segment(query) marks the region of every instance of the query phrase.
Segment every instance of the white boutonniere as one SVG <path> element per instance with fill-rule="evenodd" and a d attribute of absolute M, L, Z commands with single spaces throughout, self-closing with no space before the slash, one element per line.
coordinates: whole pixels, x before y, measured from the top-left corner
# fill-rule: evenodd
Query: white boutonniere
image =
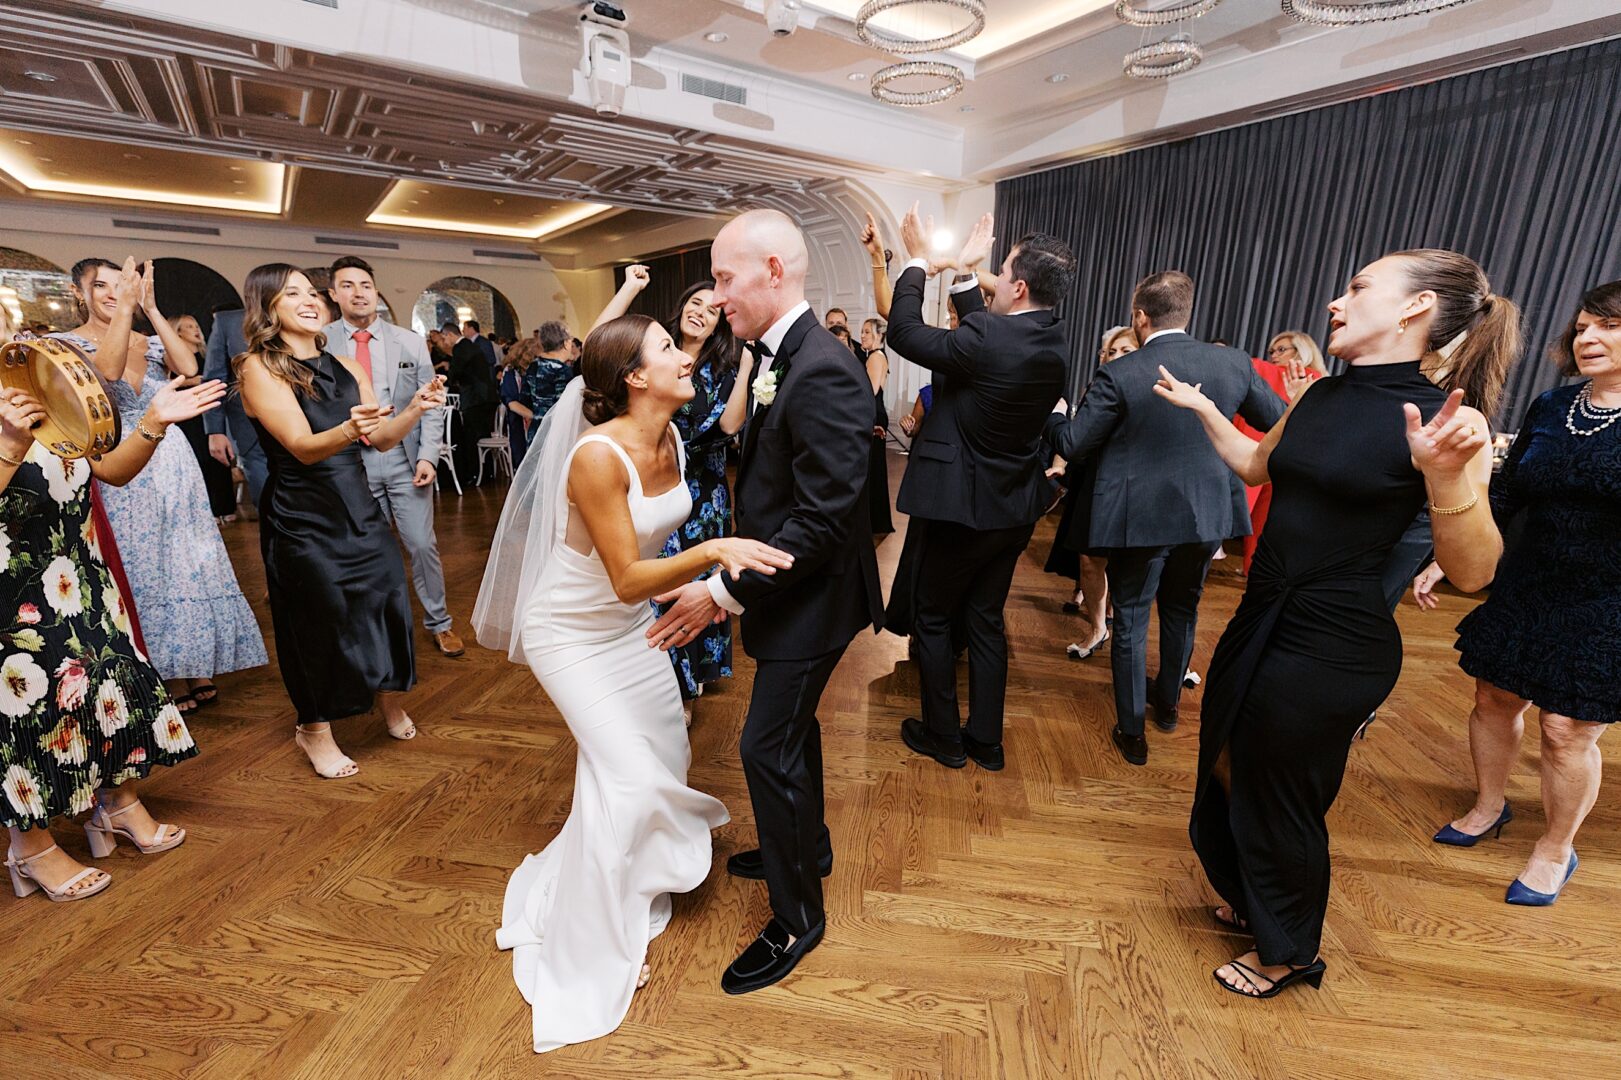
<path fill-rule="evenodd" d="M 778 376 L 775 368 L 768 368 L 757 376 L 751 386 L 756 400 L 761 407 L 768 407 L 773 403 L 778 389 Z"/>

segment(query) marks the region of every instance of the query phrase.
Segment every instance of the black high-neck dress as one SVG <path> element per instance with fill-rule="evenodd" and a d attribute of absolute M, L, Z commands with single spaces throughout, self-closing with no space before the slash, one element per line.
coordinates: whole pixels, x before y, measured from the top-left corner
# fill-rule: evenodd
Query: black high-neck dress
<path fill-rule="evenodd" d="M 1329 851 L 1326 815 L 1339 791 L 1353 734 L 1395 686 L 1402 664 L 1402 640 L 1381 588 L 1382 564 L 1427 499 L 1422 477 L 1412 464 L 1405 433 L 1404 402 L 1417 405 L 1426 421 L 1444 405 L 1446 394 L 1425 379 L 1416 363 L 1351 367 L 1344 375 L 1322 379 L 1298 402 L 1270 459 L 1273 502 L 1242 600 L 1212 658 L 1202 709 L 1198 782 L 1190 825 L 1192 843 L 1216 892 L 1252 927 L 1262 964 L 1305 965 L 1317 959 L 1329 890 Z M 1213 767 L 1224 748 L 1230 753 L 1230 789 L 1213 780 Z"/>
<path fill-rule="evenodd" d="M 370 492 L 360 444 L 353 444 L 316 464 L 303 464 L 256 420 L 252 421 L 269 465 L 269 477 L 261 497 L 261 538 L 279 667 L 300 724 L 327 722 L 370 711 L 377 691 L 402 692 L 414 685 L 414 653 L 411 612 L 402 557 L 386 518 Z M 302 361 L 314 374 L 316 395 L 296 394 L 313 433 L 343 424 L 360 398 L 358 383 L 343 365 L 324 352 L 314 360 Z"/>

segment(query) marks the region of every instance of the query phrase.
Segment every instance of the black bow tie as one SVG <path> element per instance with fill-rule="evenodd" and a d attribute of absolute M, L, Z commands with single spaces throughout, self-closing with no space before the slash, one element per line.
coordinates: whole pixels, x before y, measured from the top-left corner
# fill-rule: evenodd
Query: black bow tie
<path fill-rule="evenodd" d="M 757 359 L 764 358 L 774 358 L 774 351 L 761 340 L 757 340 L 749 343 L 751 350 L 755 355 Z"/>

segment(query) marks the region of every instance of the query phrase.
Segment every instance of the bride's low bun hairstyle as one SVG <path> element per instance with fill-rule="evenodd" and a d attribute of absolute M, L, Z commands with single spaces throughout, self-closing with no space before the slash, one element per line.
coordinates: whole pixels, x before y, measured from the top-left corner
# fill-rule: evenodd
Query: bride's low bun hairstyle
<path fill-rule="evenodd" d="M 625 412 L 628 406 L 627 377 L 640 368 L 646 335 L 656 321 L 644 315 L 628 314 L 612 320 L 593 330 L 582 345 L 581 374 L 584 382 L 582 410 L 586 420 L 593 425 L 600 425 Z"/>

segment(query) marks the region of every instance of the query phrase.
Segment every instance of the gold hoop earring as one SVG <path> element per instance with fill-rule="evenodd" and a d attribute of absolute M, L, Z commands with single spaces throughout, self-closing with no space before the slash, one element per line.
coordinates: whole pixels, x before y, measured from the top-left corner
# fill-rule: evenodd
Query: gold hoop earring
<path fill-rule="evenodd" d="M 1404 334 L 1406 330 L 1408 322 L 1408 318 L 1404 317 L 1398 321 L 1398 334 Z"/>

